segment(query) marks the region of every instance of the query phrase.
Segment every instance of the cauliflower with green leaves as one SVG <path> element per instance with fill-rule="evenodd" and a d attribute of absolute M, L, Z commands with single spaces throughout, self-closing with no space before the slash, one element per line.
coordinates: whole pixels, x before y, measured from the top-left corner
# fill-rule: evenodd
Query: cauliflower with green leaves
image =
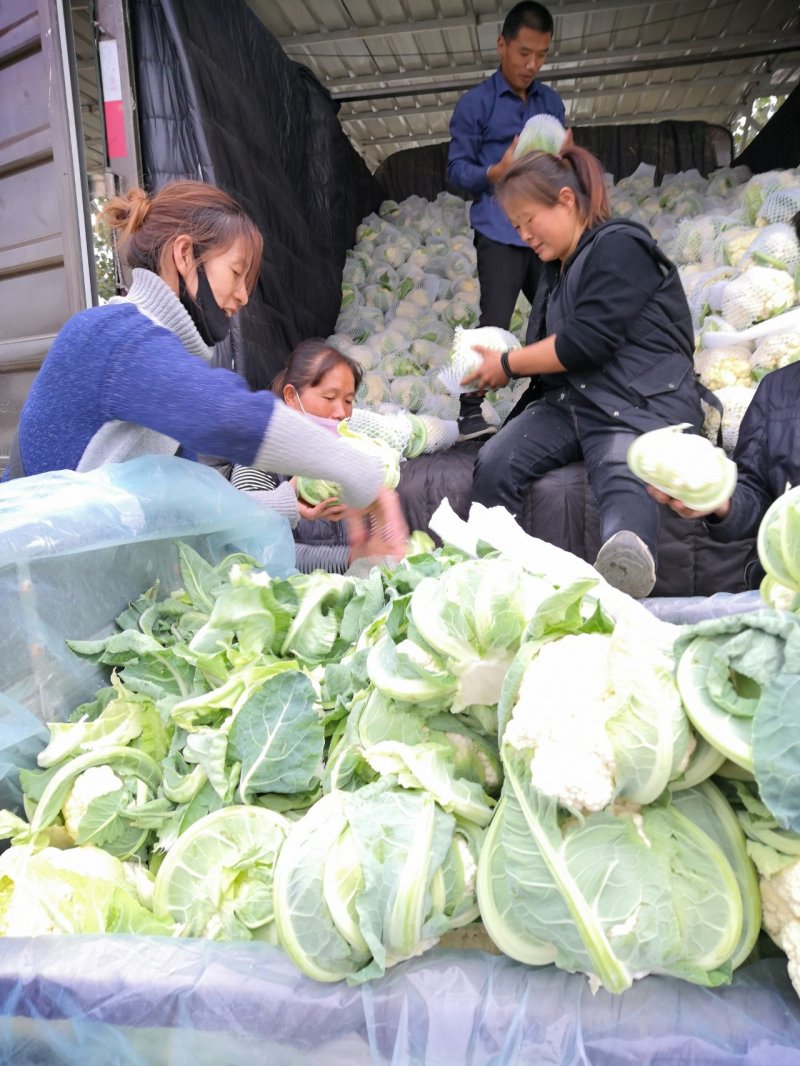
<path fill-rule="evenodd" d="M 71 838 L 77 842 L 81 822 L 91 801 L 101 796 L 118 791 L 124 787 L 124 783 L 107 764 L 89 768 L 77 777 L 61 808 L 66 829 Z"/>

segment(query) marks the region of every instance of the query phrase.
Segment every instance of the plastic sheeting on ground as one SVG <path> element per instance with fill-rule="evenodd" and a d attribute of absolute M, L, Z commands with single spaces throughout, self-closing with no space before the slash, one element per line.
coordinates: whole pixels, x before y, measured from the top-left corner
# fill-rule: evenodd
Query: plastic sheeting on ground
<path fill-rule="evenodd" d="M 711 990 L 670 978 L 646 977 L 621 996 L 591 992 L 586 978 L 547 967 L 539 969 L 480 952 L 436 949 L 390 970 L 384 978 L 356 988 L 318 983 L 303 976 L 279 950 L 260 943 L 227 943 L 121 936 L 0 939 L 0 1063 L 18 1066 L 217 1066 L 251 1061 L 278 1066 L 355 1066 L 362 1063 L 438 1066 L 528 1063 L 538 1066 L 714 1066 L 738 1062 L 761 1066 L 800 1066 L 800 1004 L 788 978 L 784 958 L 768 959 L 738 971 L 731 986 Z M 70 655 L 63 640 L 109 633 L 115 615 L 158 579 L 165 593 L 180 586 L 175 540 L 186 541 L 212 562 L 237 549 L 253 555 L 275 574 L 284 574 L 293 566 L 294 550 L 287 523 L 240 495 L 213 470 L 173 458 L 150 457 L 85 474 L 57 472 L 0 487 L 0 600 L 5 614 L 0 632 L 0 807 L 18 805 L 17 765 L 32 765 L 45 736 L 42 721 L 63 718 L 105 682 L 92 666 Z"/>
<path fill-rule="evenodd" d="M 51 938 L 6 941 L 0 957 L 0 1060 L 18 1065 L 31 1063 L 208 1066 L 252 1060 L 276 1066 L 354 1066 L 362 1063 L 440 1066 L 525 1063 L 540 1066 L 710 1066 L 743 1062 L 755 1066 L 793 1066 L 800 1063 L 800 1007 L 781 959 L 766 960 L 739 972 L 731 986 L 710 990 L 670 978 L 648 977 L 617 998 L 602 990 L 593 996 L 586 979 L 549 967 L 535 969 L 502 957 L 473 951 L 437 950 L 393 968 L 384 978 L 358 988 L 316 983 L 300 975 L 282 952 L 263 944 L 234 944 L 114 937 Z"/>
<path fill-rule="evenodd" d="M 724 617 L 729 615 L 746 613 L 766 606 L 757 589 L 739 593 L 718 593 L 709 597 L 655 597 L 644 600 L 644 604 L 650 612 L 663 621 L 675 624 L 692 624 L 707 619 Z"/>

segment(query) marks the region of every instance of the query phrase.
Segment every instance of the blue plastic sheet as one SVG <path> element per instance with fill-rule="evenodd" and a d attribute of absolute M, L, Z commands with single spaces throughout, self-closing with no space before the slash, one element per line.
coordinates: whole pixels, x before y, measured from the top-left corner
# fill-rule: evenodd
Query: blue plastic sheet
<path fill-rule="evenodd" d="M 769 959 L 738 971 L 731 986 L 710 990 L 669 978 L 646 977 L 621 996 L 591 992 L 586 978 L 549 968 L 535 969 L 486 952 L 436 949 L 391 969 L 383 979 L 356 988 L 316 983 L 301 975 L 279 950 L 260 943 L 220 944 L 188 940 L 108 936 L 0 939 L 0 1063 L 18 1066 L 162 1066 L 224 1066 L 252 1061 L 277 1066 L 353 1066 L 360 1063 L 440 1066 L 518 1063 L 567 1066 L 713 1066 L 738 1062 L 761 1066 L 800 1066 L 800 1003 L 788 980 L 784 958 Z M 180 585 L 175 540 L 188 542 L 212 562 L 235 550 L 251 553 L 274 574 L 286 574 L 294 565 L 294 547 L 287 523 L 238 494 L 215 471 L 173 458 L 148 458 L 85 474 L 53 473 L 0 488 L 0 806 L 18 806 L 17 765 L 32 765 L 45 737 L 42 721 L 63 719 L 77 704 L 91 698 L 105 678 L 65 649 L 64 638 L 86 639 L 110 632 L 116 614 L 158 579 L 167 593 Z"/>
<path fill-rule="evenodd" d="M 710 597 L 653 597 L 642 601 L 649 611 L 663 621 L 675 624 L 693 624 L 703 620 L 750 612 L 766 607 L 757 589 L 739 593 L 718 593 Z"/>
<path fill-rule="evenodd" d="M 0 485 L 0 807 L 15 807 L 19 796 L 14 765 L 30 765 L 41 745 L 42 721 L 64 720 L 74 708 L 91 697 L 108 679 L 97 667 L 74 656 L 65 645 L 65 639 L 91 639 L 111 633 L 116 615 L 157 581 L 165 594 L 181 586 L 177 540 L 189 544 L 212 563 L 233 551 L 250 553 L 273 574 L 282 576 L 294 569 L 295 549 L 288 522 L 233 488 L 215 469 L 172 457 L 145 457 L 82 474 L 63 470 Z"/>
<path fill-rule="evenodd" d="M 22 1063 L 206 1066 L 252 1061 L 277 1066 L 353 1066 L 360 1063 L 440 1066 L 525 1063 L 540 1066 L 714 1066 L 741 1062 L 757 1066 L 794 1066 L 800 1062 L 800 1007 L 781 959 L 766 960 L 737 973 L 733 985 L 712 991 L 669 978 L 649 977 L 616 998 L 601 990 L 593 996 L 585 978 L 548 967 L 537 969 L 477 951 L 436 950 L 394 968 L 382 979 L 357 988 L 316 983 L 301 976 L 278 950 L 262 944 L 243 945 L 115 937 L 6 940 L 0 959 L 0 1061 Z"/>

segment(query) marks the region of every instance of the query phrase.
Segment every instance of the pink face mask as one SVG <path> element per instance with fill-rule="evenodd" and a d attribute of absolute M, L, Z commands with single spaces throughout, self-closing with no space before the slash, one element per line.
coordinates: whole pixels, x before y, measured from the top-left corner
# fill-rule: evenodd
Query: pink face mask
<path fill-rule="evenodd" d="M 336 419 L 326 418 L 307 413 L 304 408 L 299 396 L 297 394 L 297 401 L 304 416 L 315 423 L 322 428 L 334 433 L 338 433 L 340 421 Z"/>

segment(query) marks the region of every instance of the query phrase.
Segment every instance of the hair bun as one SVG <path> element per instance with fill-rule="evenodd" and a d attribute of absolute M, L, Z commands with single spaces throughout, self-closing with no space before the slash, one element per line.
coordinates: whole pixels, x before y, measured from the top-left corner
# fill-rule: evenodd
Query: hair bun
<path fill-rule="evenodd" d="M 146 219 L 151 207 L 152 201 L 148 193 L 144 190 L 140 188 L 131 188 L 125 196 L 129 210 L 129 226 L 130 230 L 137 230 L 142 226 Z"/>

